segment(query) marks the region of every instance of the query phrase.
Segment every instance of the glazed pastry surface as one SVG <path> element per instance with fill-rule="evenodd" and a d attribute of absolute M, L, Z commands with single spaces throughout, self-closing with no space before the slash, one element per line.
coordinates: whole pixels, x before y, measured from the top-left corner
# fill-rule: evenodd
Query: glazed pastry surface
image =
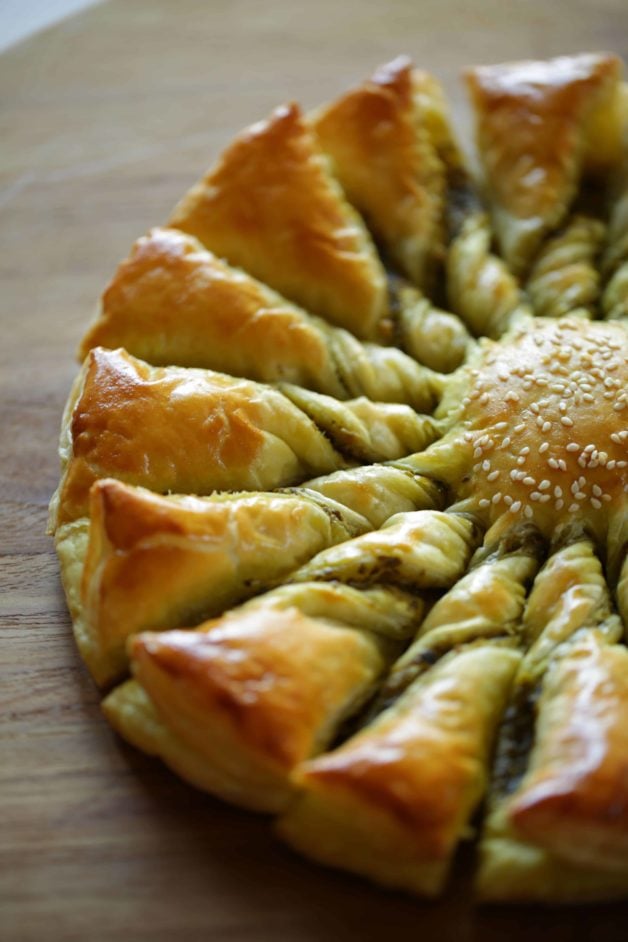
<path fill-rule="evenodd" d="M 444 91 L 435 78 L 399 57 L 346 93 L 306 114 L 290 103 L 241 133 L 181 201 L 167 224 L 139 238 L 110 281 L 78 352 L 83 362 L 62 418 L 60 485 L 51 503 L 50 521 L 77 645 L 95 681 L 105 689 L 104 712 L 116 731 L 197 788 L 244 808 L 276 815 L 279 835 L 314 860 L 420 896 L 444 894 L 461 845 L 476 840 L 475 892 L 479 901 L 573 903 L 625 898 L 628 889 L 628 93 L 615 55 L 591 53 L 468 69 L 482 178 L 476 180 L 455 140 Z"/>
<path fill-rule="evenodd" d="M 103 294 L 98 315 L 80 344 L 79 355 L 82 360 L 94 346 L 123 347 L 130 353 L 153 364 L 208 368 L 264 382 L 289 382 L 343 399 L 364 394 L 377 401 L 409 402 L 418 407 L 421 387 L 427 384 L 417 363 L 396 349 L 361 343 L 357 338 L 294 305 L 266 285 L 214 255 L 192 236 L 171 228 L 157 228 L 138 239 Z M 450 371 L 461 362 L 466 340 L 459 324 L 454 321 L 452 343 L 434 340 L 426 354 L 414 344 L 419 361 L 438 370 Z M 417 317 L 408 311 L 416 327 Z"/>
<path fill-rule="evenodd" d="M 196 236 L 208 249 L 263 281 L 300 305 L 365 339 L 376 339 L 388 310 L 385 274 L 365 225 L 346 200 L 340 186 L 329 172 L 317 141 L 295 103 L 277 108 L 267 121 L 260 122 L 242 133 L 201 181 L 183 198 L 172 214 L 168 224 Z"/>
<path fill-rule="evenodd" d="M 587 54 L 544 61 L 532 61 L 476 68 L 467 73 L 467 82 L 476 115 L 478 143 L 492 205 L 497 235 L 504 258 L 516 274 L 526 269 L 546 234 L 563 222 L 576 193 L 583 170 L 593 170 L 600 174 L 617 162 L 621 151 L 621 113 L 619 102 L 620 61 L 615 56 Z"/>
<path fill-rule="evenodd" d="M 438 155 L 436 145 L 422 111 L 422 100 L 415 88 L 420 85 L 421 75 L 415 77 L 409 60 L 401 58 L 376 72 L 370 80 L 313 116 L 313 125 L 323 148 L 333 161 L 333 169 L 349 199 L 363 215 L 395 264 L 421 288 L 433 282 L 436 267 L 444 255 L 444 223 L 445 169 Z"/>

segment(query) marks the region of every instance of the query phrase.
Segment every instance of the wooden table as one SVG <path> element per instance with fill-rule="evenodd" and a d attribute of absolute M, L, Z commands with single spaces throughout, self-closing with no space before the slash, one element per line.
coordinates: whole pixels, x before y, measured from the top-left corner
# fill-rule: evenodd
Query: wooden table
<path fill-rule="evenodd" d="M 430 905 L 376 890 L 357 879 L 310 866 L 276 842 L 266 821 L 227 807 L 183 785 L 158 764 L 119 743 L 100 717 L 98 694 L 75 653 L 50 541 L 44 534 L 47 502 L 57 480 L 56 442 L 61 410 L 76 367 L 72 354 L 105 282 L 136 236 L 165 219 L 175 201 L 235 132 L 290 96 L 310 106 L 335 94 L 402 50 L 443 79 L 463 128 L 469 132 L 457 75 L 462 64 L 603 48 L 627 54 L 628 8 L 624 0 L 487 0 L 337 0 L 256 2 L 252 0 L 114 0 L 67 21 L 0 56 L 2 111 L 0 264 L 3 276 L 0 352 L 0 512 L 2 665 L 0 883 L 0 938 L 8 940 L 101 940 L 121 931 L 125 940 L 363 940 L 393 937 L 448 940 L 488 939 L 617 940 L 628 938 L 628 906 L 571 909 L 473 908 L 463 860 L 446 901 Z"/>

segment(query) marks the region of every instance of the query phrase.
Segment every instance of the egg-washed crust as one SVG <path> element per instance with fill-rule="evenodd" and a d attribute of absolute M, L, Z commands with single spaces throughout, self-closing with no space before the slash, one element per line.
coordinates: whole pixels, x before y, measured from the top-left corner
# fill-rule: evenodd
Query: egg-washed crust
<path fill-rule="evenodd" d="M 508 814 L 516 832 L 523 838 L 546 849 L 556 857 L 573 865 L 624 873 L 628 889 L 628 652 L 625 647 L 605 644 L 592 632 L 571 648 L 568 654 L 553 664 L 546 676 L 538 709 L 539 716 L 536 741 L 527 774 L 509 804 Z"/>
<path fill-rule="evenodd" d="M 464 391 L 460 419 L 465 430 L 461 437 L 473 448 L 474 466 L 461 487 L 463 495 L 472 495 L 493 522 L 500 514 L 516 515 L 522 512 L 550 533 L 558 523 L 584 514 L 603 539 L 614 513 L 621 513 L 628 476 L 627 432 L 628 404 L 628 368 L 625 329 L 617 325 L 571 318 L 554 321 L 538 319 L 524 323 L 496 347 L 487 342 L 469 370 L 469 387 Z"/>
<path fill-rule="evenodd" d="M 282 815 L 278 830 L 293 846 L 317 860 L 423 896 L 442 893 L 458 846 L 482 816 L 477 895 L 486 900 L 571 901 L 614 898 L 628 894 L 628 802 L 626 766 L 628 567 L 628 291 L 625 195 L 628 161 L 628 99 L 615 56 L 592 54 L 474 69 L 469 74 L 489 205 L 485 211 L 452 135 L 445 96 L 435 79 L 401 58 L 378 70 L 371 79 L 306 118 L 291 104 L 243 132 L 178 206 L 169 225 L 138 240 L 114 276 L 79 353 L 85 360 L 66 407 L 61 435 L 62 479 L 51 505 L 51 521 L 77 644 L 96 680 L 104 685 L 133 674 L 102 703 L 113 728 L 196 786 L 243 807 Z"/>
<path fill-rule="evenodd" d="M 334 175 L 338 178 L 349 200 L 362 214 L 394 264 L 420 287 L 429 289 L 433 284 L 436 267 L 444 258 L 444 202 L 446 186 L 446 174 L 422 111 L 422 98 L 417 92 L 423 76 L 414 73 L 409 59 L 402 57 L 375 72 L 372 78 L 312 115 L 313 126 L 324 150 L 331 158 Z"/>
<path fill-rule="evenodd" d="M 100 479 L 91 490 L 88 537 L 83 566 L 75 566 L 76 552 L 71 556 L 73 569 L 65 565 L 67 592 L 75 598 L 76 615 L 82 629 L 76 636 L 82 656 L 98 684 L 108 684 L 127 670 L 125 643 L 129 636 L 144 629 L 164 629 L 198 623 L 279 582 L 323 548 L 367 530 L 369 522 L 347 509 L 314 493 L 218 495 L 209 498 L 163 496 L 110 479 Z M 55 544 L 65 557 L 78 538 L 75 524 L 60 527 Z"/>
<path fill-rule="evenodd" d="M 346 200 L 338 184 L 331 175 L 315 137 L 295 103 L 277 108 L 267 120 L 254 125 L 239 135 L 201 181 L 189 191 L 170 216 L 169 225 L 195 235 L 208 249 L 263 281 L 292 300 L 363 339 L 376 339 L 388 310 L 385 274 L 364 224 Z"/>
<path fill-rule="evenodd" d="M 281 389 L 211 371 L 173 367 L 153 367 L 120 349 L 111 351 L 98 347 L 89 352 L 63 419 L 62 444 L 63 477 L 52 504 L 51 523 L 54 527 L 87 514 L 89 489 L 99 477 L 112 477 L 159 492 L 209 494 L 215 490 L 265 490 L 299 483 L 310 477 L 362 462 L 397 459 L 427 445 L 437 435 L 437 425 L 428 417 L 417 414 L 410 406 L 371 402 L 363 398 L 344 402 L 289 385 Z M 433 403 L 438 385 L 437 376 L 425 372 L 424 392 L 428 408 Z"/>
<path fill-rule="evenodd" d="M 172 735 L 199 756 L 214 793 L 254 810 L 276 811 L 285 803 L 292 789 L 287 773 L 296 763 L 324 746 L 340 721 L 364 700 L 385 665 L 375 637 L 304 615 L 296 609 L 263 611 L 259 609 L 226 619 L 221 625 L 208 624 L 203 631 L 139 635 L 131 647 L 135 676 L 146 691 Z"/>
<path fill-rule="evenodd" d="M 475 68 L 467 72 L 467 83 L 476 114 L 477 138 L 498 238 L 503 256 L 516 274 L 526 270 L 546 234 L 562 223 L 574 199 L 583 171 L 603 174 L 616 164 L 621 153 L 622 112 L 619 85 L 622 63 L 616 56 L 604 54 L 586 54 L 543 61 L 528 61 Z"/>
<path fill-rule="evenodd" d="M 349 541 L 343 559 L 333 560 L 323 551 L 293 574 L 292 584 L 258 597 L 219 619 L 202 624 L 195 632 L 181 631 L 139 634 L 129 644 L 133 674 L 154 705 L 165 727 L 195 753 L 197 769 L 207 765 L 206 780 L 212 780 L 214 762 L 228 763 L 235 754 L 241 759 L 230 775 L 230 787 L 241 797 L 232 799 L 258 810 L 275 810 L 278 805 L 269 805 L 265 787 L 258 793 L 256 768 L 274 769 L 277 801 L 284 801 L 292 768 L 329 744 L 341 721 L 356 710 L 374 690 L 375 681 L 399 650 L 399 643 L 412 633 L 421 616 L 424 604 L 407 591 L 408 586 L 439 587 L 451 585 L 463 572 L 478 534 L 471 521 L 459 515 L 425 511 L 395 516 L 386 528 L 372 535 L 368 545 L 359 536 Z M 372 570 L 373 546 L 377 537 L 392 564 Z M 124 701 L 114 697 L 108 713 L 125 714 Z M 395 572 L 393 552 L 406 557 L 400 574 Z M 214 757 L 214 728 L 220 752 L 227 752 L 224 761 Z M 224 789 L 218 781 L 210 790 L 224 796 Z M 404 551 L 410 541 L 411 553 Z"/>
<path fill-rule="evenodd" d="M 354 336 L 291 303 L 263 283 L 215 256 L 192 236 L 174 229 L 155 228 L 135 242 L 128 258 L 121 263 L 101 299 L 98 315 L 80 344 L 79 355 L 81 361 L 94 346 L 121 347 L 154 365 L 173 365 L 213 369 L 264 382 L 289 382 L 343 399 L 363 395 L 378 401 L 410 402 L 417 407 L 424 376 L 418 363 L 397 349 L 362 343 Z M 417 333 L 418 360 L 439 370 L 459 365 L 464 351 L 464 334 L 450 353 L 442 339 L 433 338 L 424 360 L 420 346 L 429 324 Z M 462 333 L 459 324 L 454 337 Z"/>
<path fill-rule="evenodd" d="M 339 749 L 301 766 L 293 777 L 303 791 L 279 824 L 281 835 L 300 850 L 322 862 L 365 874 L 381 883 L 431 896 L 441 891 L 455 845 L 466 830 L 471 813 L 483 793 L 491 744 L 520 655 L 509 649 L 486 645 L 451 654 L 406 691 L 400 700 Z"/>
<path fill-rule="evenodd" d="M 74 404 L 66 413 L 62 435 L 65 467 L 53 508 L 56 525 L 87 515 L 89 488 L 100 477 L 111 476 L 161 492 L 208 494 L 215 490 L 241 489 L 254 490 L 291 484 L 317 473 L 326 473 L 346 465 L 324 434 L 277 390 L 214 372 L 168 367 L 152 367 L 121 350 L 110 351 L 98 347 L 89 353 L 73 395 Z"/>

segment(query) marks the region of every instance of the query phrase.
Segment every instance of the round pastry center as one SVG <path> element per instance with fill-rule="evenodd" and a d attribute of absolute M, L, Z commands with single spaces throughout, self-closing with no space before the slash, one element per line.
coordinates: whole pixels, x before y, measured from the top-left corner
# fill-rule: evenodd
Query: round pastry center
<path fill-rule="evenodd" d="M 470 370 L 470 388 L 461 405 L 465 440 L 472 445 L 474 462 L 468 492 L 478 498 L 480 507 L 496 512 L 508 511 L 551 521 L 570 515 L 590 516 L 607 511 L 628 489 L 626 470 L 628 463 L 628 335 L 623 325 L 570 319 L 555 321 L 537 319 L 504 343 L 487 343 L 478 369 Z"/>

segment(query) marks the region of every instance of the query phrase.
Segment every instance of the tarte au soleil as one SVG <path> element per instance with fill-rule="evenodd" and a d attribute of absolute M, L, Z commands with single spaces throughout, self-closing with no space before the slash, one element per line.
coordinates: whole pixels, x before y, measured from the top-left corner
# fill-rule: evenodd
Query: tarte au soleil
<path fill-rule="evenodd" d="M 628 895 L 628 95 L 617 56 L 597 53 L 472 68 L 465 73 L 476 125 L 480 175 L 474 178 L 452 131 L 447 100 L 437 80 L 401 56 L 337 99 L 307 113 L 289 102 L 238 136 L 169 215 L 137 240 L 113 276 L 78 350 L 82 364 L 61 423 L 61 481 L 51 504 L 50 522 L 79 650 L 104 695 L 103 711 L 119 734 L 201 790 L 245 808 L 277 815 L 277 834 L 311 859 L 423 897 L 442 894 L 461 842 L 477 839 L 476 893 L 482 901 L 582 902 Z"/>

